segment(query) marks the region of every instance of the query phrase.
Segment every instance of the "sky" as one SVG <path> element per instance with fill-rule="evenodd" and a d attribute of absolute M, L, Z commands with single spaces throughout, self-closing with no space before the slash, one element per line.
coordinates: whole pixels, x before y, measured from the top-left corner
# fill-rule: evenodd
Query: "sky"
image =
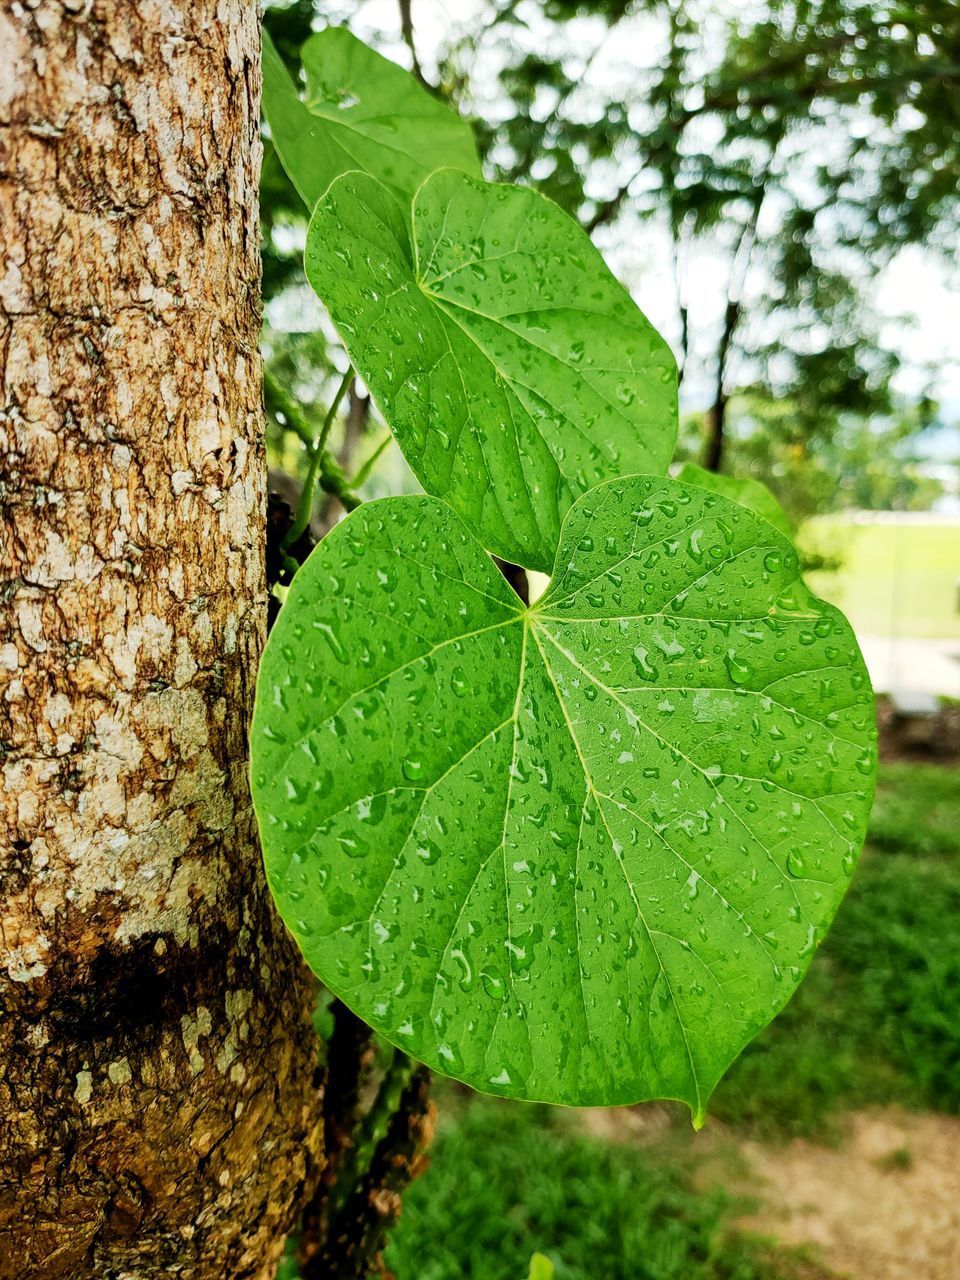
<path fill-rule="evenodd" d="M 941 403 L 941 416 L 949 429 L 932 433 L 925 444 L 932 459 L 955 460 L 960 451 L 960 281 L 947 279 L 943 262 L 930 251 L 917 247 L 904 250 L 869 284 L 866 291 L 882 320 L 881 337 L 885 344 L 900 351 L 904 364 L 895 386 L 908 399 L 928 391 Z M 671 341 L 676 323 L 675 288 L 665 234 L 659 234 L 647 223 L 639 235 L 625 230 L 623 225 L 603 231 L 595 237 L 611 268 L 624 281 L 647 316 Z M 615 39 L 604 41 L 605 26 L 600 19 L 576 19 L 567 25 L 576 49 L 596 50 L 583 77 L 584 92 L 589 93 L 590 82 L 608 84 L 651 64 L 662 50 L 662 35 L 647 16 L 626 20 L 617 26 Z M 427 74 L 435 64 L 435 51 L 459 33 L 475 29 L 492 10 L 487 0 L 412 0 L 417 52 Z M 360 4 L 337 0 L 329 6 L 331 23 L 349 20 L 352 30 L 407 67 L 410 56 L 401 38 L 398 0 L 361 0 Z M 700 325 L 719 323 L 724 300 L 726 261 L 705 247 L 687 269 L 695 275 Z M 471 68 L 471 79 L 488 115 L 497 113 L 493 60 Z M 690 409 L 706 403 L 706 382 L 698 374 L 695 358 L 689 366 L 683 393 Z M 735 10 L 743 18 L 750 0 L 715 0 L 704 7 L 718 21 Z M 549 27 L 536 31 L 536 5 L 525 5 L 534 41 L 548 39 Z M 606 175 L 615 187 L 618 175 Z"/>

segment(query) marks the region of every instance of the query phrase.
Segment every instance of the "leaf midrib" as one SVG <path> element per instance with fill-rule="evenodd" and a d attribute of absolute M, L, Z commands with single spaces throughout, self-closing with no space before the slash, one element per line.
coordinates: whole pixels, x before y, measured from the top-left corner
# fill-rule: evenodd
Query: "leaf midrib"
<path fill-rule="evenodd" d="M 358 170 L 366 173 L 370 172 L 348 144 L 354 136 L 403 158 L 419 173 L 428 171 L 422 163 L 401 146 L 392 144 L 378 137 L 370 136 L 355 124 L 339 115 L 334 116 L 326 112 L 316 110 L 308 104 L 304 104 L 311 118 L 322 121 L 339 133 L 345 134 L 346 138 L 334 137 L 335 144 L 351 160 Z"/>
<path fill-rule="evenodd" d="M 702 1114 L 703 1104 L 700 1082 L 692 1054 L 686 1027 L 680 1010 L 680 1006 L 666 971 L 660 951 L 653 939 L 653 934 L 643 914 L 635 888 L 627 873 L 615 839 L 610 829 L 587 763 L 569 715 L 565 701 L 557 684 L 551 667 L 538 635 L 539 630 L 549 637 L 549 631 L 539 626 L 531 619 L 530 625 L 539 654 L 552 688 L 582 769 L 586 789 L 585 806 L 589 796 L 593 797 L 598 816 L 603 824 L 635 910 L 637 919 L 643 928 L 672 1001 L 678 1026 L 683 1039 L 695 1094 L 697 1115 Z M 575 882 L 574 887 L 574 908 L 577 920 L 579 920 Z M 577 856 L 579 859 L 579 835 Z"/>

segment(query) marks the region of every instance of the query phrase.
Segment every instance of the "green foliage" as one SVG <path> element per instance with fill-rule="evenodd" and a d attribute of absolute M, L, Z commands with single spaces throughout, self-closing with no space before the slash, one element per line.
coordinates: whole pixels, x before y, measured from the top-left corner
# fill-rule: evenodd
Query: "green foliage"
<path fill-rule="evenodd" d="M 302 252 L 297 252 L 296 246 L 306 223 L 303 202 L 287 175 L 269 138 L 265 136 L 260 188 L 262 291 L 265 302 L 284 291 L 302 276 Z M 269 39 L 292 74 L 296 75 L 300 67 L 299 49 L 310 34 L 314 7 L 313 0 L 292 0 L 288 3 L 267 0 L 263 18 L 264 40 Z M 325 358 L 322 347 L 319 353 L 322 362 Z"/>
<path fill-rule="evenodd" d="M 892 763 L 883 765 L 879 776 L 875 803 L 869 826 L 870 845 L 878 849 L 927 857 L 955 858 L 960 866 L 960 779 L 956 771 L 935 765 Z"/>
<path fill-rule="evenodd" d="M 271 888 L 308 961 L 325 983 L 376 1029 L 428 1064 L 492 1093 L 579 1105 L 669 1096 L 686 1101 L 698 1121 L 716 1081 L 747 1041 L 776 1013 L 795 988 L 846 887 L 866 825 L 873 761 L 872 703 L 862 661 L 844 619 L 802 587 L 794 550 L 770 525 L 716 494 L 663 479 L 635 477 L 603 485 L 574 503 L 563 526 L 552 586 L 526 610 L 454 514 L 435 499 L 393 499 L 363 507 L 334 530 L 297 575 L 261 666 L 252 737 L 254 793 Z"/>
<path fill-rule="evenodd" d="M 465 1104 L 446 1094 L 429 1170 L 406 1193 L 403 1213 L 386 1252 L 386 1263 L 399 1277 L 420 1280 L 517 1280 L 518 1260 L 537 1247 L 554 1263 L 556 1280 L 800 1280 L 821 1277 L 820 1269 L 800 1266 L 785 1252 L 774 1253 L 731 1233 L 730 1220 L 744 1206 L 716 1189 L 694 1189 L 689 1167 L 681 1158 L 665 1159 L 635 1146 L 600 1143 L 573 1132 L 561 1114 L 534 1107 L 511 1107 L 480 1096 Z"/>
<path fill-rule="evenodd" d="M 692 370 L 713 409 L 709 432 L 726 417 L 731 441 L 752 429 L 768 442 L 765 420 L 745 421 L 740 393 L 748 389 L 771 404 L 786 397 L 796 409 L 792 427 L 817 452 L 848 414 L 887 413 L 898 355 L 884 347 L 863 286 L 905 244 L 938 244 L 955 263 L 960 160 L 960 25 L 950 0 L 891 6 L 860 0 L 832 0 L 726 7 L 727 21 L 713 7 L 682 0 L 648 0 L 635 6 L 578 0 L 551 6 L 529 27 L 525 7 L 503 3 L 497 22 L 484 22 L 447 51 L 444 75 L 465 81 L 464 96 L 476 112 L 496 111 L 496 124 L 483 136 L 485 159 L 495 174 L 535 183 L 590 228 L 614 223 L 620 244 L 637 237 L 640 220 L 668 230 L 677 286 L 672 330 L 680 366 Z M 706 255 L 725 269 L 720 325 L 696 289 L 696 262 Z M 617 54 L 642 42 L 662 52 L 639 69 Z M 499 69 L 496 83 L 469 80 L 476 64 Z M 594 24 L 568 22 L 575 15 L 595 15 Z"/>
<path fill-rule="evenodd" d="M 905 1147 L 898 1147 L 874 1160 L 875 1166 L 885 1172 L 906 1172 L 914 1168 L 914 1156 L 910 1149 Z"/>
<path fill-rule="evenodd" d="M 408 200 L 432 170 L 448 165 L 479 175 L 479 165 L 470 126 L 446 105 L 436 100 L 404 70 L 370 49 L 343 27 L 330 27 L 309 37 L 301 52 L 306 89 L 302 100 L 267 32 L 263 36 L 264 110 L 276 151 L 308 209 L 312 209 L 333 180 L 343 173 L 357 170 L 373 175 L 400 198 Z"/>
<path fill-rule="evenodd" d="M 433 496 L 367 504 L 334 529 L 295 578 L 261 664 L 252 737 L 253 790 L 271 889 L 306 958 L 325 984 L 376 1030 L 429 1065 L 495 1094 L 582 1105 L 668 1097 L 686 1101 L 697 1124 L 723 1070 L 790 997 L 844 893 L 862 840 L 875 768 L 873 709 L 865 669 L 846 621 L 802 585 L 796 551 L 772 525 L 713 489 L 631 472 L 666 469 L 676 433 L 676 376 L 672 356 L 575 223 L 542 196 L 443 167 L 424 179 L 423 156 L 446 162 L 443 144 L 463 127 L 397 69 L 336 28 L 307 41 L 302 103 L 275 50 L 267 48 L 267 112 L 280 154 L 313 212 L 307 238 L 306 271 L 407 456 Z M 522 605 L 486 552 L 554 574 L 547 592 L 532 606 Z M 268 380 L 276 415 L 299 420 L 275 378 Z M 336 400 L 315 447 L 310 476 L 324 469 L 323 442 Z"/>
<path fill-rule="evenodd" d="M 941 481 L 925 472 L 920 449 L 924 431 L 936 423 L 936 408 L 928 401 L 912 407 L 899 407 L 882 417 L 845 413 L 839 416 L 823 415 L 816 429 L 808 417 L 814 406 L 801 407 L 787 395 L 774 398 L 760 388 L 736 397 L 729 410 L 737 432 L 727 440 L 723 476 L 761 484 L 770 490 L 794 530 L 821 511 L 871 510 L 926 511 L 945 491 Z M 682 420 L 677 458 L 697 457 L 706 431 L 703 413 L 687 413 Z M 883 567 L 889 576 L 889 561 Z"/>
<path fill-rule="evenodd" d="M 771 1135 L 829 1136 L 842 1108 L 894 1102 L 960 1113 L 960 1081 L 955 1070 L 960 1051 L 960 796 L 956 771 L 941 766 L 881 765 L 877 800 L 866 853 L 835 923 L 802 986 L 781 1016 L 748 1048 L 715 1093 L 711 1110 L 722 1119 Z"/>
<path fill-rule="evenodd" d="M 692 484 L 720 494 L 746 507 L 768 522 L 787 538 L 792 538 L 794 531 L 790 521 L 783 509 L 766 486 L 750 477 L 734 476 L 708 471 L 688 461 L 679 468 L 676 478 L 683 483 Z"/>
<path fill-rule="evenodd" d="M 492 126 L 475 125 L 489 174 L 535 185 L 588 227 L 615 222 L 614 243 L 627 246 L 644 235 L 644 222 L 669 231 L 677 283 L 677 307 L 668 329 L 680 358 L 696 379 L 695 400 L 719 399 L 727 425 L 724 470 L 768 483 L 794 522 L 837 503 L 868 507 L 928 505 L 938 485 L 912 468 L 892 432 L 870 432 L 873 417 L 900 413 L 889 388 L 899 357 L 885 349 L 863 287 L 904 243 L 935 243 L 955 258 L 958 175 L 957 24 L 946 0 L 892 10 L 856 0 L 819 0 L 801 7 L 777 2 L 725 25 L 711 11 L 682 0 L 647 0 L 631 7 L 618 0 L 566 0 L 544 7 L 532 23 L 524 7 L 504 2 L 452 48 L 440 49 L 440 93 L 496 118 Z M 268 145 L 261 202 L 265 220 L 264 284 L 269 297 L 296 275 L 288 231 L 301 225 L 289 184 Z M 300 0 L 267 11 L 265 22 L 293 75 L 315 6 Z M 696 288 L 695 264 L 704 253 L 729 266 L 723 327 Z M 662 53 L 649 65 L 622 67 L 617 51 L 638 41 Z M 843 443 L 859 432 L 865 452 L 860 465 Z M 711 413 L 692 455 L 699 457 L 715 416 Z M 906 427 L 915 434 L 923 425 L 911 414 Z"/>
<path fill-rule="evenodd" d="M 350 357 L 372 392 L 412 468 L 428 491 L 446 499 L 472 527 L 486 548 L 513 562 L 544 571 L 551 569 L 562 516 L 578 493 L 619 474 L 665 471 L 676 436 L 676 371 L 670 350 L 609 271 L 588 238 L 561 210 L 531 190 L 479 182 L 453 170 L 441 170 L 420 187 L 413 205 L 411 244 L 406 215 L 382 186 L 363 174 L 349 174 L 333 184 L 314 210 L 307 241 L 306 275 L 329 309 Z"/>
<path fill-rule="evenodd" d="M 872 875 L 848 907 L 846 925 L 831 947 L 838 967 L 848 975 L 860 975 L 860 1034 L 871 1033 L 875 1052 L 880 1045 L 899 1069 L 910 1073 L 922 1097 L 935 1109 L 956 1111 L 960 1105 L 960 1081 L 955 1070 L 960 1054 L 960 937 L 956 928 L 944 931 L 944 920 L 960 921 L 960 888 L 956 866 L 932 865 L 918 867 L 910 857 L 879 858 Z M 883 947 L 884 963 L 878 965 L 878 945 Z"/>
<path fill-rule="evenodd" d="M 297 1264 L 292 1242 L 289 1242 L 284 1256 L 279 1264 L 275 1280 L 300 1280 L 300 1272 Z"/>

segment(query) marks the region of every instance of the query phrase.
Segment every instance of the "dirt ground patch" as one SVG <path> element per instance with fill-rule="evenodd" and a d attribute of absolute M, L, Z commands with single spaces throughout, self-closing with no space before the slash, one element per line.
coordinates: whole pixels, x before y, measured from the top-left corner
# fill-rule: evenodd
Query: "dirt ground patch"
<path fill-rule="evenodd" d="M 785 1244 L 813 1244 L 829 1267 L 850 1280 L 957 1280 L 960 1275 L 960 1118 L 885 1110 L 850 1114 L 846 1122 L 846 1140 L 836 1150 L 799 1140 L 780 1147 L 743 1140 L 737 1144 L 749 1167 L 762 1208 L 737 1224 L 744 1229 L 773 1237 Z"/>
<path fill-rule="evenodd" d="M 698 1186 L 721 1184 L 729 1191 L 760 1203 L 756 1211 L 737 1219 L 737 1228 L 790 1247 L 810 1246 L 819 1262 L 838 1280 L 960 1280 L 960 1118 L 888 1108 L 848 1113 L 842 1123 L 843 1141 L 835 1147 L 799 1139 L 783 1144 L 752 1141 L 718 1122 L 709 1122 L 700 1134 L 692 1134 L 686 1114 L 673 1105 L 654 1104 L 630 1108 L 596 1109 L 580 1112 L 576 1122 L 593 1137 L 604 1141 L 636 1143 L 694 1161 Z M 814 1265 L 812 1275 L 824 1274 Z"/>
<path fill-rule="evenodd" d="M 898 722 L 888 696 L 877 695 L 877 719 L 879 734 L 879 754 L 883 761 L 909 761 L 953 765 L 960 763 L 960 704 L 948 701 L 943 704 L 934 724 L 929 730 L 929 740 L 919 743 L 916 738 L 918 725 Z"/>

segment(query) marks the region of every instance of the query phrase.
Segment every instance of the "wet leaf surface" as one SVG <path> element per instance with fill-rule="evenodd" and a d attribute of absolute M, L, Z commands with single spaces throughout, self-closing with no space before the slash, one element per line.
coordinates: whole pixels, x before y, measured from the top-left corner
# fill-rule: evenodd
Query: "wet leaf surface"
<path fill-rule="evenodd" d="M 306 80 L 304 99 L 300 97 L 266 30 L 263 49 L 264 111 L 280 160 L 309 210 L 336 177 L 348 171 L 360 170 L 374 175 L 399 197 L 409 199 L 431 171 L 442 166 L 454 166 L 479 176 L 480 168 L 472 131 L 467 121 L 450 106 L 430 95 L 407 71 L 366 46 L 344 27 L 331 27 L 311 36 L 300 51 Z"/>
<path fill-rule="evenodd" d="M 767 521 L 787 537 L 793 539 L 794 532 L 790 519 L 769 488 L 761 482 L 747 476 L 736 476 L 709 471 L 695 464 L 689 462 L 682 464 L 675 477 L 682 483 L 693 484 L 719 494 L 750 509 Z"/>
<path fill-rule="evenodd" d="M 676 368 L 672 353 L 609 270 L 583 230 L 559 208 L 532 190 L 477 181 L 460 172 L 442 169 L 421 186 L 413 204 L 412 241 L 407 216 L 382 185 L 364 174 L 348 174 L 336 181 L 314 210 L 306 246 L 306 276 L 327 307 L 356 369 L 367 384 L 424 489 L 449 501 L 488 549 L 509 562 L 549 572 L 563 515 L 578 494 L 619 474 L 665 472 L 678 431 Z"/>
<path fill-rule="evenodd" d="M 296 576 L 261 667 L 252 735 L 254 797 L 272 892 L 311 967 L 332 990 L 382 1034 L 433 1067 L 492 1094 L 570 1104 L 614 1104 L 658 1097 L 683 1099 L 699 1119 L 722 1071 L 790 997 L 844 894 L 862 841 L 876 771 L 872 701 L 864 665 L 847 621 L 803 586 L 791 544 L 751 512 L 702 489 L 659 478 L 634 477 L 602 485 L 578 500 L 565 519 L 551 586 L 526 610 L 456 515 L 435 498 L 396 498 L 363 505 L 329 535 Z"/>

